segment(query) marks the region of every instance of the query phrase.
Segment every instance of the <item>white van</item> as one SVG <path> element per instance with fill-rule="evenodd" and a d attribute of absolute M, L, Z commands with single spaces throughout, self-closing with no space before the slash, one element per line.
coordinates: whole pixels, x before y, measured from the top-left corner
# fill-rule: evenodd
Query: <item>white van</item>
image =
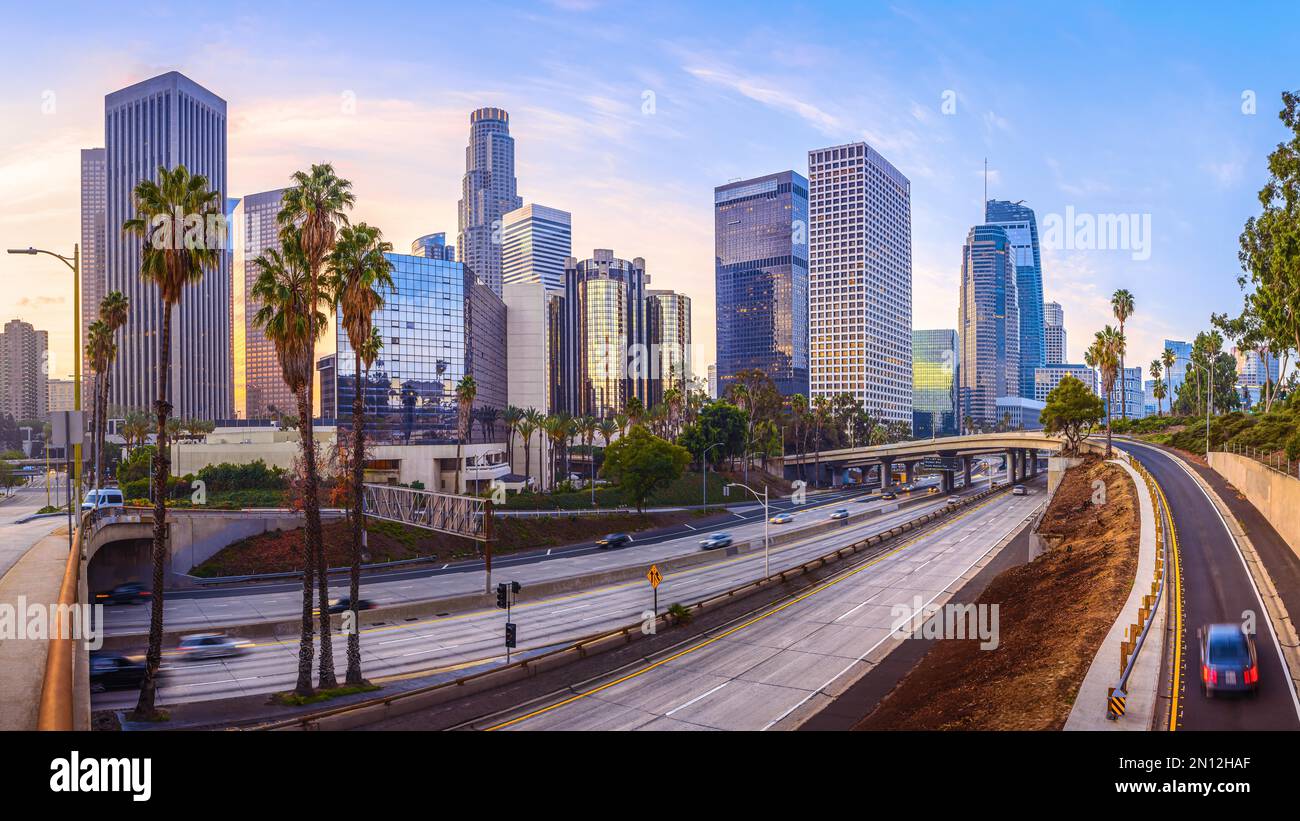
<path fill-rule="evenodd" d="M 87 493 L 81 507 L 85 510 L 112 508 L 122 509 L 124 505 L 123 495 L 119 488 L 104 488 L 97 490 L 92 490 Z"/>

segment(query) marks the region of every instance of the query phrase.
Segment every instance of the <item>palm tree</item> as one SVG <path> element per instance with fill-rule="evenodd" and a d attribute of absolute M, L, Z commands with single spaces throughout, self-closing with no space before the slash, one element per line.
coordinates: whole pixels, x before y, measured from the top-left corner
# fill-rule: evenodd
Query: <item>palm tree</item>
<path fill-rule="evenodd" d="M 1163 391 L 1156 395 L 1155 387 L 1161 385 L 1162 369 L 1161 359 L 1157 358 L 1151 362 L 1149 369 L 1150 374 L 1155 382 L 1155 386 L 1153 386 L 1153 397 L 1158 399 L 1158 416 L 1163 416 L 1162 407 L 1160 401 L 1163 395 Z"/>
<path fill-rule="evenodd" d="M 615 414 L 613 418 L 618 428 L 621 437 L 626 436 L 627 431 L 632 421 L 631 418 L 628 414 L 620 412 Z"/>
<path fill-rule="evenodd" d="M 1158 408 L 1160 407 L 1160 403 L 1167 395 L 1164 381 L 1157 381 L 1152 389 L 1153 397 L 1158 399 Z M 1171 416 L 1172 414 L 1172 405 L 1171 407 Z"/>
<path fill-rule="evenodd" d="M 1118 289 L 1112 295 L 1111 304 L 1114 315 L 1119 324 L 1118 333 L 1121 339 L 1125 339 L 1125 321 L 1134 314 L 1134 297 L 1127 289 Z M 1119 352 L 1120 385 L 1121 389 L 1121 408 L 1122 418 L 1127 419 L 1126 380 L 1124 376 L 1124 356 L 1126 352 L 1122 347 Z"/>
<path fill-rule="evenodd" d="M 558 473 L 559 465 L 556 457 L 563 442 L 568 433 L 568 420 L 560 414 L 546 416 L 542 424 L 542 431 L 551 444 L 550 455 L 550 467 L 551 479 L 553 489 L 558 483 Z"/>
<path fill-rule="evenodd" d="M 329 163 L 311 165 L 309 172 L 297 171 L 292 176 L 293 185 L 283 192 L 277 221 L 282 233 L 293 232 L 303 268 L 304 305 L 314 312 L 328 291 L 324 268 L 328 257 L 335 245 L 339 228 L 348 224 L 346 213 L 355 203 L 350 182 L 337 176 Z M 318 478 L 311 411 L 313 386 L 309 373 L 305 388 L 306 406 L 299 400 L 299 428 L 306 467 L 306 496 L 311 497 L 305 507 L 309 545 L 316 562 L 321 640 L 318 680 L 321 688 L 328 689 L 337 686 L 333 663 L 328 596 L 328 581 L 325 554 L 322 541 L 318 497 Z M 315 365 L 315 341 L 324 329 L 308 329 L 304 322 L 304 329 L 312 331 L 303 338 L 310 367 Z M 324 310 L 331 310 L 333 306 L 326 304 Z"/>
<path fill-rule="evenodd" d="M 523 418 L 524 410 L 509 403 L 502 414 L 502 420 L 506 428 L 507 436 L 507 458 L 513 472 L 513 453 L 514 437 Z"/>
<path fill-rule="evenodd" d="M 457 481 L 458 493 L 465 493 L 464 468 L 462 456 L 464 443 L 470 435 L 471 413 L 477 392 L 477 385 L 472 375 L 466 375 L 460 379 L 455 388 L 458 410 L 457 467 Z"/>
<path fill-rule="evenodd" d="M 91 466 L 99 465 L 100 430 L 102 421 L 100 413 L 100 386 L 107 377 L 107 363 L 109 359 L 109 349 L 114 343 L 103 320 L 96 320 L 88 326 L 86 337 L 86 356 L 91 369 L 95 373 L 94 387 L 92 393 L 92 417 Z M 99 470 L 96 468 L 94 487 L 98 487 Z"/>
<path fill-rule="evenodd" d="M 603 443 L 603 447 L 608 448 L 612 440 L 614 435 L 618 430 L 616 423 L 612 420 L 608 418 L 599 421 L 597 425 L 597 431 L 601 436 Z"/>
<path fill-rule="evenodd" d="M 109 378 L 108 371 L 114 363 L 118 350 L 115 338 L 115 333 L 127 323 L 129 309 L 129 302 L 122 292 L 116 290 L 109 293 L 101 302 L 99 308 L 99 317 L 104 326 L 108 338 L 105 352 L 104 371 L 97 371 L 96 390 L 98 395 L 95 407 L 95 416 L 97 420 L 95 452 L 95 457 L 96 487 L 103 471 L 103 453 L 106 437 L 107 409 L 109 389 Z"/>
<path fill-rule="evenodd" d="M 295 692 L 303 697 L 312 694 L 313 586 L 317 569 L 314 559 L 321 543 L 317 466 L 311 423 L 312 413 L 310 388 L 312 379 L 315 340 L 324 332 L 326 323 L 327 293 L 321 289 L 316 292 L 315 302 L 311 301 L 307 264 L 296 228 L 288 227 L 280 231 L 280 249 L 270 248 L 257 258 L 254 263 L 260 272 L 251 292 L 260 307 L 253 319 L 276 349 L 283 380 L 294 394 L 298 405 L 299 429 L 305 485 L 303 504 L 307 519 L 304 537 L 302 612 L 298 676 Z M 322 626 L 322 655 L 333 639 L 327 619 Z M 327 680 L 322 669 L 321 688 L 333 687 L 332 670 Z M 326 594 L 321 596 L 320 611 L 329 617 Z"/>
<path fill-rule="evenodd" d="M 1108 325 L 1101 331 L 1097 332 L 1093 343 L 1088 352 L 1090 361 L 1095 362 L 1095 367 L 1100 368 L 1103 393 L 1108 399 L 1106 404 L 1107 414 L 1107 458 L 1110 458 L 1112 451 L 1112 440 L 1111 421 L 1113 414 L 1113 391 L 1119 371 L 1124 344 L 1123 335 Z"/>
<path fill-rule="evenodd" d="M 345 680 L 348 685 L 359 686 L 366 684 L 361 672 L 360 637 L 355 621 L 360 593 L 361 548 L 365 521 L 363 499 L 365 445 L 363 358 L 366 371 L 374 359 L 365 357 L 377 336 L 371 319 L 385 303 L 385 292 L 394 290 L 390 264 L 384 254 L 392 250 L 392 245 L 383 240 L 380 230 L 362 223 L 342 228 L 328 262 L 332 301 L 338 306 L 341 322 L 354 353 L 354 391 L 352 411 L 352 534 L 349 601 L 354 621 L 347 635 L 347 668 Z"/>
<path fill-rule="evenodd" d="M 542 466 L 545 452 L 544 443 L 545 436 L 544 429 L 545 414 L 538 409 L 530 407 L 525 412 L 525 419 L 531 424 L 531 431 L 537 433 L 539 448 L 539 464 L 538 489 L 544 486 Z M 524 443 L 527 449 L 528 443 L 527 436 Z M 528 455 L 526 451 L 526 464 L 528 461 Z"/>
<path fill-rule="evenodd" d="M 156 679 L 161 659 L 164 601 L 164 563 L 167 553 L 166 489 L 170 465 L 166 423 L 170 414 L 171 322 L 173 309 L 180 301 L 186 285 L 200 281 L 205 273 L 218 267 L 222 250 L 213 243 L 185 243 L 176 241 L 182 226 L 173 225 L 176 213 L 184 215 L 187 221 L 196 217 L 205 226 L 210 219 L 222 219 L 224 202 L 203 175 L 192 175 L 183 164 L 172 170 L 160 165 L 157 180 L 140 180 L 131 194 L 136 216 L 123 222 L 122 233 L 137 237 L 142 243 L 139 277 L 154 286 L 162 302 L 162 319 L 158 334 L 156 415 L 157 445 L 153 460 L 154 506 L 150 632 L 145 674 L 135 712 L 139 718 L 155 718 Z"/>
<path fill-rule="evenodd" d="M 1166 390 L 1166 394 L 1171 403 L 1171 416 L 1173 415 L 1172 404 L 1174 396 L 1172 385 L 1172 369 L 1176 361 L 1176 355 L 1172 348 L 1166 347 L 1161 353 L 1160 358 L 1164 368 Z"/>
<path fill-rule="evenodd" d="M 793 421 L 796 455 L 799 459 L 799 478 L 803 478 L 805 472 L 802 460 L 808 419 L 808 399 L 802 394 L 795 394 L 790 398 L 792 423 Z"/>
<path fill-rule="evenodd" d="M 595 435 L 599 428 L 599 422 L 595 417 L 587 415 L 576 421 L 576 426 L 578 431 L 581 435 L 585 445 L 591 469 L 590 474 L 594 485 L 594 469 L 595 463 L 593 445 Z"/>
<path fill-rule="evenodd" d="M 832 420 L 832 408 L 828 399 L 824 396 L 814 397 L 812 414 L 814 433 L 815 463 L 815 482 L 820 488 L 820 450 L 823 431 Z"/>
<path fill-rule="evenodd" d="M 531 466 L 530 457 L 530 448 L 531 438 L 533 434 L 537 429 L 536 423 L 525 413 L 516 424 L 516 428 L 522 440 L 525 453 L 525 477 L 530 477 L 530 470 Z"/>

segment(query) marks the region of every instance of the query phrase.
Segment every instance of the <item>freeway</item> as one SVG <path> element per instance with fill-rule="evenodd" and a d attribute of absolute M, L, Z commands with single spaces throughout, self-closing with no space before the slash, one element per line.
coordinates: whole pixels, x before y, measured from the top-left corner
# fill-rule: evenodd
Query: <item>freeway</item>
<path fill-rule="evenodd" d="M 1005 537 L 1014 532 L 1045 503 L 1044 479 L 1035 479 L 1027 496 L 999 495 L 894 546 L 875 557 L 849 566 L 797 597 L 767 607 L 727 627 L 595 682 L 589 682 L 556 695 L 548 702 L 473 724 L 483 729 L 571 730 L 685 729 L 762 730 L 792 726 L 805 717 L 800 710 L 819 693 L 836 693 L 872 666 L 864 659 L 887 642 L 903 641 L 891 636 L 895 605 L 912 607 L 917 596 L 925 606 L 949 589 Z"/>
<path fill-rule="evenodd" d="M 66 527 L 68 519 L 64 516 L 38 518 L 22 523 L 15 521 L 35 513 L 47 504 L 44 486 L 28 485 L 18 489 L 0 505 L 0 521 L 5 522 L 0 528 L 0 578 L 38 541 L 60 527 Z"/>
<path fill-rule="evenodd" d="M 502 661 L 505 612 L 493 608 L 362 629 L 363 667 L 368 678 L 444 674 Z M 519 652 L 538 652 L 596 633 L 637 622 L 651 604 L 650 588 L 643 579 L 521 603 L 514 607 L 512 617 L 519 626 Z M 254 645 L 247 654 L 219 660 L 186 662 L 174 651 L 165 652 L 159 704 L 200 701 L 291 689 L 296 676 L 296 636 L 279 640 L 269 639 Z M 755 550 L 667 575 L 659 589 L 661 609 L 674 602 L 693 602 L 759 578 L 763 568 L 763 550 Z M 847 524 L 842 527 L 772 548 L 772 570 L 794 565 L 889 528 L 943 505 L 945 497 L 937 496 L 933 500 Z M 135 702 L 135 692 L 119 691 L 94 695 L 94 709 L 122 708 Z M 623 551 L 629 560 L 639 563 L 650 558 L 635 545 Z M 335 659 L 345 659 L 345 638 L 335 634 Z"/>
<path fill-rule="evenodd" d="M 524 584 L 598 572 L 697 552 L 699 539 L 706 533 L 725 529 L 738 542 L 762 539 L 764 518 L 761 508 L 735 513 L 730 521 L 704 528 L 689 528 L 667 537 L 634 540 L 630 549 L 607 551 L 590 547 L 558 549 L 534 554 L 515 562 L 494 560 L 493 581 L 516 580 Z M 301 584 L 245 585 L 208 591 L 167 593 L 164 625 L 168 630 L 217 629 L 227 626 L 298 618 L 301 612 Z M 363 576 L 363 596 L 379 607 L 483 592 L 482 564 L 476 562 L 454 566 L 397 570 Z M 852 495 L 861 496 L 860 490 L 848 497 L 838 494 L 829 500 L 821 498 L 796 511 L 794 523 L 771 526 L 772 535 L 822 521 L 830 509 L 846 505 L 851 512 L 892 509 L 898 502 L 853 502 Z M 148 633 L 149 608 L 120 606 L 105 609 L 105 633 L 116 636 Z M 347 575 L 332 576 L 331 597 L 347 593 Z M 932 502 L 909 504 L 908 510 L 928 509 L 916 505 L 941 504 L 942 495 Z M 971 492 L 984 486 L 976 481 Z"/>
<path fill-rule="evenodd" d="M 1155 447 L 1126 441 L 1117 443 L 1150 470 L 1165 495 L 1173 518 L 1178 551 L 1178 567 L 1181 590 L 1181 635 L 1176 636 L 1180 652 L 1172 676 L 1172 693 L 1177 696 L 1176 730 L 1300 730 L 1300 706 L 1288 676 L 1274 632 L 1241 552 L 1216 507 L 1177 457 Z M 1206 698 L 1201 695 L 1198 628 L 1217 622 L 1240 622 L 1247 611 L 1255 613 L 1260 684 L 1257 698 Z"/>

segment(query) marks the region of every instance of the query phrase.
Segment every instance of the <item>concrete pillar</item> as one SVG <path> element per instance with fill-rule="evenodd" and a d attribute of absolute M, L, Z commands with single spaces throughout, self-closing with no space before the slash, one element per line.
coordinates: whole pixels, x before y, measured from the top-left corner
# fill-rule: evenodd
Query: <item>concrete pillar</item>
<path fill-rule="evenodd" d="M 941 487 L 943 492 L 950 493 L 955 489 L 955 472 L 951 470 L 943 470 L 941 474 Z"/>
<path fill-rule="evenodd" d="M 968 487 L 972 484 L 972 469 L 974 458 L 970 456 L 962 456 L 961 460 L 965 486 Z"/>
<path fill-rule="evenodd" d="M 895 460 L 891 457 L 882 457 L 880 466 L 881 476 L 881 489 L 889 487 L 892 475 L 892 467 Z"/>
<path fill-rule="evenodd" d="M 916 462 L 904 462 L 905 482 L 909 484 L 913 483 L 915 480 L 915 472 L 917 464 Z"/>
<path fill-rule="evenodd" d="M 1017 449 L 1009 449 L 1006 451 L 1007 477 L 1008 481 L 1013 484 L 1019 481 L 1017 469 Z"/>

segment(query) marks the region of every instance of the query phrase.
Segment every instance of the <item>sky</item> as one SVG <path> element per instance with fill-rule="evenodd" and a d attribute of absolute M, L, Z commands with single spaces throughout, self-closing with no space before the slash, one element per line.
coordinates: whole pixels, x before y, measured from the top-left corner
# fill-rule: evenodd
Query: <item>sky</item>
<path fill-rule="evenodd" d="M 645 257 L 653 287 L 679 290 L 693 298 L 694 365 L 701 372 L 714 358 L 712 188 L 727 181 L 791 169 L 806 175 L 808 150 L 863 139 L 911 180 L 914 328 L 955 327 L 962 244 L 970 227 L 981 221 L 985 174 L 990 198 L 1021 200 L 1037 211 L 1043 246 L 1044 296 L 1064 306 L 1071 362 L 1110 317 L 1109 294 L 1122 286 L 1135 294 L 1136 312 L 1128 323 L 1129 365 L 1151 362 L 1167 339 L 1192 339 L 1213 313 L 1239 311 L 1237 237 L 1267 176 L 1266 155 L 1286 134 L 1277 118 L 1281 90 L 1297 88 L 1294 33 L 1300 20 L 1295 4 L 1252 4 L 1250 13 L 1229 13 L 1210 3 L 628 3 L 579 0 L 521 3 L 396 3 L 373 0 L 367 4 L 231 2 L 193 7 L 164 2 L 26 4 L 6 12 L 6 44 L 0 58 L 0 248 L 38 246 L 69 253 L 79 237 L 79 149 L 103 145 L 103 95 L 168 70 L 180 71 L 228 101 L 231 196 L 283 187 L 292 171 L 325 160 L 355 184 L 357 218 L 379 226 L 399 251 L 423 233 L 454 234 L 471 109 L 497 105 L 510 111 L 520 197 L 573 213 L 574 256 L 609 247 L 620 257 Z M 56 370 L 71 360 L 71 277 L 50 258 L 0 255 L 0 322 L 17 316 L 49 331 Z M 1126 241 L 1087 241 L 1087 223 L 1122 219 L 1136 230 Z"/>

